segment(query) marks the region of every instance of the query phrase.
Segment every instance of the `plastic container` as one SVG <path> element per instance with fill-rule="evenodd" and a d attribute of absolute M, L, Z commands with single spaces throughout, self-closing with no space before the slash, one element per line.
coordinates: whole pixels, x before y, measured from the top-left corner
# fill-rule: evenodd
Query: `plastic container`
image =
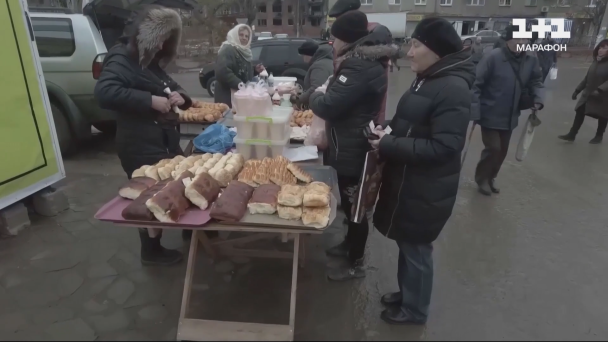
<path fill-rule="evenodd" d="M 273 115 L 264 117 L 260 116 L 245 116 L 235 115 L 233 118 L 239 139 L 257 139 L 279 141 L 283 140 L 290 135 L 289 124 L 292 109 L 280 111 L 273 108 Z"/>
<path fill-rule="evenodd" d="M 237 136 L 234 140 L 237 152 L 243 156 L 245 160 L 254 159 L 262 159 L 266 157 L 273 158 L 282 155 L 289 141 L 289 134 L 287 134 L 287 138 L 282 140 L 249 139 L 240 139 L 237 133 Z"/>
<path fill-rule="evenodd" d="M 287 83 L 291 82 L 292 85 L 295 85 L 297 78 L 295 77 L 274 77 L 274 86 L 278 86 L 281 83 Z"/>

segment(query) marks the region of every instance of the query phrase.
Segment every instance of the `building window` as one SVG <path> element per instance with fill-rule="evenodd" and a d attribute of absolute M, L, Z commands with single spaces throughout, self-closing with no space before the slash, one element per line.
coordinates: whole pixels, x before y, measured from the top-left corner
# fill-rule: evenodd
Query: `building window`
<path fill-rule="evenodd" d="M 259 19 L 257 20 L 258 26 L 267 26 L 267 20 L 265 19 Z"/>
<path fill-rule="evenodd" d="M 557 0 L 557 6 L 560 7 L 570 7 L 571 3 L 570 5 L 571 1 L 569 0 Z"/>
<path fill-rule="evenodd" d="M 288 19 L 288 24 L 289 26 L 293 26 L 294 22 L 295 21 L 291 18 Z"/>
<path fill-rule="evenodd" d="M 485 4 L 485 0 L 467 0 L 467 5 L 472 6 L 484 6 Z"/>
<path fill-rule="evenodd" d="M 525 5 L 526 6 L 537 6 L 537 0 L 526 0 Z"/>
<path fill-rule="evenodd" d="M 415 0 L 415 5 L 426 5 L 427 1 L 425 0 Z"/>
<path fill-rule="evenodd" d="M 258 12 L 261 13 L 266 13 L 266 5 L 264 4 L 260 4 L 256 7 L 258 8 Z"/>
<path fill-rule="evenodd" d="M 282 11 L 282 7 L 281 3 L 277 4 L 273 4 L 272 9 L 274 13 L 281 13 Z"/>
<path fill-rule="evenodd" d="M 288 10 L 287 8 L 288 13 L 292 13 L 293 11 L 293 7 L 290 5 L 288 5 Z"/>
<path fill-rule="evenodd" d="M 280 18 L 276 18 L 274 19 L 273 20 L 273 25 L 276 26 L 282 26 L 282 19 Z"/>
<path fill-rule="evenodd" d="M 311 18 L 310 21 L 311 26 L 315 26 L 316 27 L 320 26 L 321 22 L 321 19 L 317 18 Z"/>
<path fill-rule="evenodd" d="M 441 6 L 452 6 L 453 4 L 453 0 L 441 0 L 440 3 Z"/>
<path fill-rule="evenodd" d="M 360 0 L 361 4 L 364 5 L 371 5 L 373 4 L 373 0 Z"/>
<path fill-rule="evenodd" d="M 401 0 L 389 0 L 389 5 L 401 5 Z"/>
<path fill-rule="evenodd" d="M 511 0 L 499 0 L 499 6 L 511 6 Z"/>

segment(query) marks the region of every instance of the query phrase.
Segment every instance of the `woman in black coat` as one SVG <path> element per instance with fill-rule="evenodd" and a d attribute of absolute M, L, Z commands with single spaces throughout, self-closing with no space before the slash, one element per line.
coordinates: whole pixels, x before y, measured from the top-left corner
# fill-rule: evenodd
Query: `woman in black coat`
<path fill-rule="evenodd" d="M 117 125 L 116 140 L 119 158 L 126 174 L 130 178 L 134 170 L 144 165 L 152 165 L 163 159 L 172 158 L 182 153 L 179 145 L 178 114 L 172 111 L 172 106 L 176 105 L 185 110 L 191 106 L 192 102 L 183 89 L 162 70 L 175 58 L 181 35 L 182 22 L 179 14 L 173 10 L 159 6 L 148 6 L 132 17 L 127 24 L 125 31 L 118 44 L 111 48 L 104 60 L 103 69 L 95 88 L 95 96 L 102 108 L 117 111 Z M 161 235 L 152 236 L 146 230 L 140 229 L 140 236 L 142 245 L 141 254 L 142 262 L 148 264 L 171 264 L 182 260 L 182 255 L 178 251 L 164 249 L 160 244 Z M 169 96 L 163 92 L 167 87 L 172 91 Z"/>
<path fill-rule="evenodd" d="M 364 134 L 364 129 L 370 122 L 375 120 L 384 100 L 384 96 L 388 83 L 386 72 L 389 59 L 399 51 L 396 46 L 384 43 L 386 37 L 380 33 L 367 34 L 367 16 L 359 11 L 350 11 L 339 17 L 332 26 L 332 34 L 336 39 L 333 43 L 337 53 L 337 69 L 327 88 L 326 94 L 317 90 L 309 97 L 309 105 L 314 114 L 326 121 L 326 131 L 329 144 L 327 164 L 337 170 L 341 199 L 341 205 L 348 219 L 348 232 L 343 243 L 328 250 L 328 256 L 348 257 L 349 264 L 330 270 L 328 275 L 331 280 L 343 280 L 363 277 L 365 273 L 363 267 L 363 260 L 368 233 L 368 222 L 356 223 L 350 221 L 351 208 L 364 165 L 366 154 L 371 148 Z"/>
<path fill-rule="evenodd" d="M 399 291 L 382 297 L 382 302 L 390 308 L 382 313 L 382 319 L 391 324 L 424 324 L 427 319 L 433 280 L 432 245 L 451 215 L 457 194 L 461 164 L 460 157 L 463 148 L 469 120 L 472 95 L 470 90 L 475 78 L 474 69 L 469 48 L 464 48 L 458 35 L 450 23 L 441 18 L 429 18 L 420 22 L 412 36 L 412 46 L 408 53 L 413 71 L 417 73 L 417 77 L 411 87 L 400 99 L 394 117 L 390 123 L 390 133 L 377 126 L 376 133 L 380 139 L 370 140 L 370 144 L 379 150 L 380 156 L 386 161 L 383 171 L 381 188 L 374 216 L 374 224 L 382 234 L 397 242 L 399 248 L 398 273 Z"/>

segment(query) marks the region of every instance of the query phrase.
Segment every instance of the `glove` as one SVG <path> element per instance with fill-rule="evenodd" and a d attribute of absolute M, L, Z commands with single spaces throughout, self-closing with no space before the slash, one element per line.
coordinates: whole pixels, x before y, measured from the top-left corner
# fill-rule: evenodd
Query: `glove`
<path fill-rule="evenodd" d="M 578 91 L 575 91 L 572 96 L 572 100 L 576 100 L 579 93 Z"/>

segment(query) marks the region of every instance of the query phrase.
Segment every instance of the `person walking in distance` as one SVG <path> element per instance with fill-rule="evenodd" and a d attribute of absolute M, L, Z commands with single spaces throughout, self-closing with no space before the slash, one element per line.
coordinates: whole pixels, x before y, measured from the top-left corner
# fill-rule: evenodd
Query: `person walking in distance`
<path fill-rule="evenodd" d="M 475 71 L 469 48 L 464 48 L 459 36 L 450 23 L 442 18 L 427 18 L 420 22 L 413 33 L 411 47 L 407 55 L 410 60 L 412 71 L 416 73 L 416 80 L 400 99 L 394 117 L 389 124 L 392 131 L 388 132 L 377 126 L 375 134 L 380 138 L 369 140 L 370 144 L 379 151 L 380 157 L 385 161 L 380 192 L 373 220 L 378 231 L 390 239 L 395 240 L 399 248 L 397 279 L 399 286 L 399 292 L 385 294 L 381 302 L 388 307 L 380 317 L 389 324 L 424 324 L 429 314 L 433 277 L 432 243 L 438 236 L 451 215 L 458 189 L 460 170 L 460 160 L 470 117 L 471 95 L 470 90 L 475 78 Z"/>
<path fill-rule="evenodd" d="M 471 45 L 472 61 L 476 66 L 479 62 L 480 62 L 483 56 L 483 52 L 484 48 L 482 44 L 481 45 L 482 38 L 480 37 L 476 37 L 475 42 Z"/>
<path fill-rule="evenodd" d="M 572 96 L 572 100 L 576 100 L 579 94 L 582 94 L 575 107 L 576 115 L 571 129 L 568 134 L 559 136 L 560 139 L 568 141 L 574 141 L 579 130 L 584 122 L 585 116 L 589 116 L 598 120 L 598 124 L 595 137 L 589 142 L 592 144 L 598 144 L 602 142 L 604 133 L 608 124 L 608 39 L 605 39 L 596 47 L 593 53 L 594 59 L 585 77 L 576 88 Z"/>
<path fill-rule="evenodd" d="M 557 52 L 554 50 L 545 49 L 547 50 L 538 51 L 537 55 L 542 71 L 542 79 L 544 83 L 552 67 L 556 66 L 557 60 Z M 539 43 L 543 46 L 555 45 L 556 41 L 552 39 L 550 33 L 548 33 L 546 38 Z"/>
<path fill-rule="evenodd" d="M 476 169 L 475 178 L 480 193 L 489 197 L 492 193 L 499 193 L 499 189 L 494 182 L 507 154 L 512 132 L 517 126 L 521 110 L 533 109 L 538 111 L 543 108 L 544 89 L 540 66 L 537 58 L 523 52 L 517 52 L 517 45 L 527 43 L 527 39 L 513 39 L 514 26 L 510 25 L 506 29 L 505 46 L 491 51 L 478 63 L 476 78 L 473 88 L 474 103 L 471 107 L 472 117 L 476 118 L 481 128 L 482 140 L 485 147 Z"/>

